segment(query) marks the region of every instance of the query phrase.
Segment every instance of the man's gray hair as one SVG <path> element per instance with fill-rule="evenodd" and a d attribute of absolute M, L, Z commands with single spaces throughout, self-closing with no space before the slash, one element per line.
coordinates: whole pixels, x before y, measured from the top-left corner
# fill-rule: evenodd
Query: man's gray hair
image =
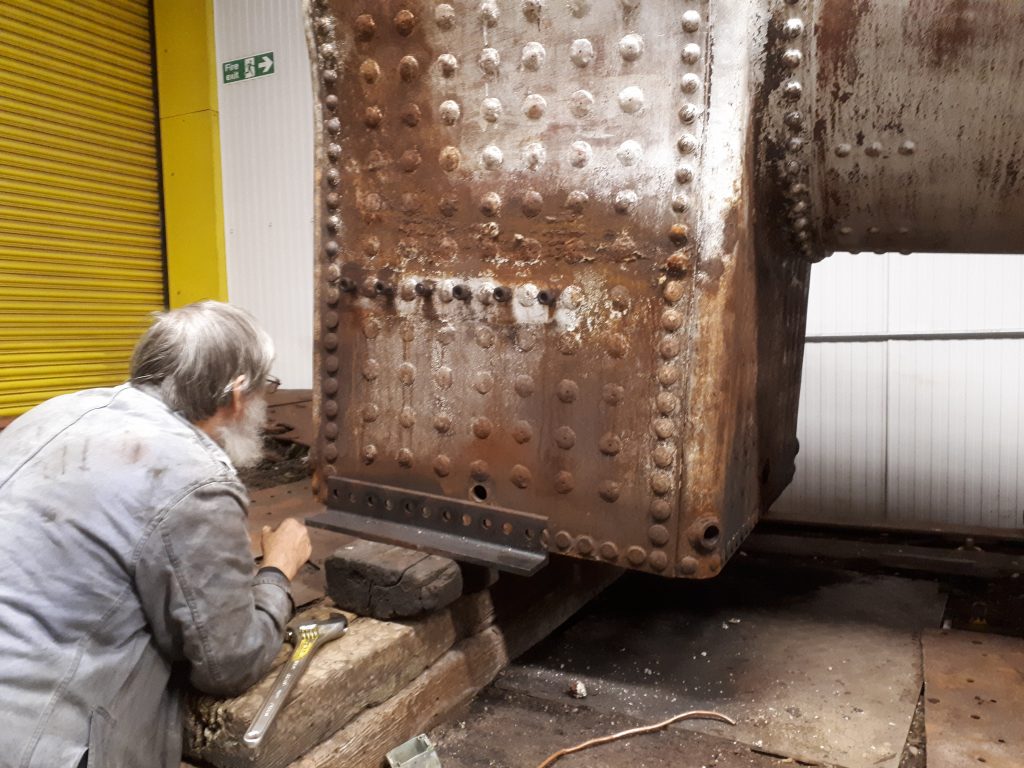
<path fill-rule="evenodd" d="M 218 301 L 201 301 L 156 316 L 156 320 L 136 345 L 132 360 L 130 381 L 134 386 L 153 389 L 170 408 L 194 423 L 205 420 L 230 401 L 232 384 L 239 377 L 245 377 L 241 387 L 246 394 L 263 390 L 274 358 L 274 347 L 270 337 L 245 310 Z"/>

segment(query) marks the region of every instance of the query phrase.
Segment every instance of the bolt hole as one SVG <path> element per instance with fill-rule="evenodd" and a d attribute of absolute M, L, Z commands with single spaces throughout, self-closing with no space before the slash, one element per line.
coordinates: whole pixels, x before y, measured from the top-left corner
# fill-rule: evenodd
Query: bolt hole
<path fill-rule="evenodd" d="M 532 540 L 534 536 L 534 532 L 530 529 L 525 529 L 524 532 L 525 537 L 529 540 Z"/>
<path fill-rule="evenodd" d="M 452 519 L 452 514 L 450 510 L 446 508 L 441 511 L 441 517 L 446 523 L 450 523 Z"/>
<path fill-rule="evenodd" d="M 974 639 L 976 640 L 971 640 L 972 644 L 979 645 L 983 644 L 982 641 Z"/>
<path fill-rule="evenodd" d="M 351 504 L 355 504 L 357 502 L 357 498 L 355 493 L 350 493 L 349 496 L 349 501 Z"/>
<path fill-rule="evenodd" d="M 501 529 L 503 534 L 507 536 L 511 535 L 513 531 L 513 526 L 509 523 L 504 523 Z"/>
<path fill-rule="evenodd" d="M 339 492 L 337 489 L 333 489 L 332 494 L 333 498 L 338 498 L 339 496 Z"/>
<path fill-rule="evenodd" d="M 471 495 L 474 500 L 482 502 L 487 500 L 488 494 L 487 488 L 481 484 L 477 484 L 471 487 Z"/>
<path fill-rule="evenodd" d="M 424 505 L 421 510 L 421 514 L 422 518 L 427 519 L 431 518 L 432 511 L 428 506 Z"/>
<path fill-rule="evenodd" d="M 464 514 L 461 519 L 462 525 L 467 527 L 471 525 L 473 520 L 472 516 L 468 514 Z"/>
<path fill-rule="evenodd" d="M 705 546 L 712 549 L 718 542 L 720 535 L 720 528 L 714 524 L 708 524 L 704 529 L 702 533 L 702 540 Z"/>
<path fill-rule="evenodd" d="M 1004 744 L 1007 742 L 1004 739 L 1000 738 L 998 740 L 997 738 L 997 743 Z"/>
<path fill-rule="evenodd" d="M 366 502 L 367 506 L 371 507 L 375 507 L 378 501 L 376 496 L 372 494 L 368 494 L 366 498 Z"/>
<path fill-rule="evenodd" d="M 976 720 L 980 720 L 981 718 L 979 715 L 973 714 L 969 716 L 971 717 L 969 718 Z"/>
<path fill-rule="evenodd" d="M 415 507 L 414 503 L 410 500 L 405 500 L 403 504 L 403 508 L 406 514 L 411 516 L 414 513 Z"/>
<path fill-rule="evenodd" d="M 978 757 L 977 760 L 979 762 L 984 763 L 988 762 L 982 757 Z"/>
<path fill-rule="evenodd" d="M 490 530 L 493 524 L 490 518 L 483 518 L 481 522 L 481 526 L 486 530 Z"/>
<path fill-rule="evenodd" d="M 974 683 L 976 681 L 972 678 L 966 678 L 966 682 L 970 683 Z"/>
<path fill-rule="evenodd" d="M 927 702 L 932 704 L 936 704 L 940 703 L 940 699 L 936 698 L 929 698 L 928 697 Z"/>

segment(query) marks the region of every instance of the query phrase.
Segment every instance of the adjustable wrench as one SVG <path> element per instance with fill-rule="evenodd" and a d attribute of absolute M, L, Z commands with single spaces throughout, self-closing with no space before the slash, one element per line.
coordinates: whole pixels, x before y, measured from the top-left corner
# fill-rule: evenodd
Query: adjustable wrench
<path fill-rule="evenodd" d="M 243 741 L 248 747 L 257 748 L 262 741 L 274 719 L 282 707 L 288 695 L 308 665 L 313 652 L 325 643 L 340 637 L 346 632 L 348 625 L 346 618 L 340 614 L 332 614 L 328 619 L 301 624 L 297 629 L 288 629 L 289 640 L 294 646 L 293 652 L 279 674 L 276 681 L 244 736 Z"/>

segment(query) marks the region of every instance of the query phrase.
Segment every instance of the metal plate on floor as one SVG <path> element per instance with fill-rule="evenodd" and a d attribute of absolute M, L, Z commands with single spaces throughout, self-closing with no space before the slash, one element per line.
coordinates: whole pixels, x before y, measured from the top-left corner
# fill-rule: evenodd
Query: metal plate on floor
<path fill-rule="evenodd" d="M 929 631 L 922 638 L 925 681 L 925 717 L 929 768 L 962 768 L 966 766 L 983 766 L 987 768 L 1019 768 L 1024 762 L 1024 739 L 1021 735 L 1020 716 L 1024 709 L 1024 639 L 960 631 Z"/>

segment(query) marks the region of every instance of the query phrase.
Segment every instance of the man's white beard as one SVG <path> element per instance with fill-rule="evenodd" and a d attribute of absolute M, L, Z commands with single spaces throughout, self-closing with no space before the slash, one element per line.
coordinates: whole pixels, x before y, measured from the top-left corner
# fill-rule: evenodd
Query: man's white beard
<path fill-rule="evenodd" d="M 267 401 L 262 397 L 257 396 L 246 402 L 238 419 L 218 428 L 218 442 L 237 469 L 253 467 L 263 459 L 263 442 L 262 435 L 267 415 Z"/>

